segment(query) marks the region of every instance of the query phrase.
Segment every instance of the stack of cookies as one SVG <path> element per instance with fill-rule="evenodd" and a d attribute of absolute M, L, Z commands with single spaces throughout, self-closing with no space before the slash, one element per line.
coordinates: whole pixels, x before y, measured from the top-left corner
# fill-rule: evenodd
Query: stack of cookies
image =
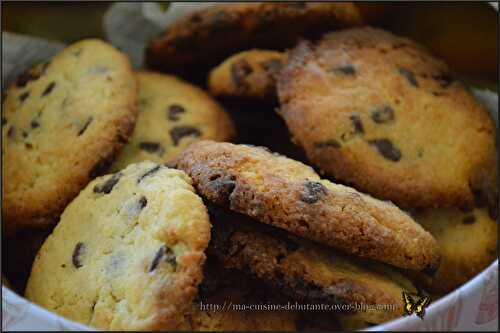
<path fill-rule="evenodd" d="M 380 29 L 365 26 L 367 13 L 353 3 L 253 3 L 215 6 L 182 19 L 150 43 L 146 53 L 149 70 L 134 72 L 126 56 L 99 39 L 79 41 L 22 75 L 6 92 L 2 117 L 2 226 L 9 251 L 28 252 L 17 262 L 26 262 L 24 269 L 10 269 L 10 280 L 28 299 L 67 318 L 101 329 L 120 330 L 341 330 L 364 328 L 403 316 L 403 294 L 441 297 L 473 277 L 497 257 L 497 172 L 495 126 L 488 113 L 445 64 L 417 43 Z M 224 99 L 271 106 L 288 127 L 291 141 L 304 151 L 302 162 L 269 150 L 238 138 L 239 110 L 224 111 Z M 189 68 L 206 74 L 208 92 L 178 77 Z"/>

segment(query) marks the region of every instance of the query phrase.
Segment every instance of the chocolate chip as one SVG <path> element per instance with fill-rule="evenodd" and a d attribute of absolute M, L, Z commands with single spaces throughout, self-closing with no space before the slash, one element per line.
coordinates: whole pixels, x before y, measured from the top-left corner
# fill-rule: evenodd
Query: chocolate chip
<path fill-rule="evenodd" d="M 40 125 L 40 123 L 35 119 L 33 119 L 30 124 L 31 128 L 34 129 L 39 127 Z"/>
<path fill-rule="evenodd" d="M 399 69 L 399 73 L 406 78 L 406 79 L 409 83 L 415 87 L 419 87 L 418 81 L 417 81 L 415 76 L 413 72 L 405 68 L 401 67 Z"/>
<path fill-rule="evenodd" d="M 113 162 L 116 156 L 116 151 L 112 151 L 111 153 L 104 158 L 99 160 L 93 167 L 90 171 L 88 176 L 92 179 L 96 177 L 104 174 L 109 168 Z"/>
<path fill-rule="evenodd" d="M 304 202 L 309 203 L 307 204 L 312 204 L 320 200 L 322 196 L 326 194 L 327 193 L 327 189 L 321 183 L 317 182 L 315 182 L 307 181 L 304 185 L 305 190 L 301 195 L 300 199 Z"/>
<path fill-rule="evenodd" d="M 22 136 L 23 138 L 27 138 L 28 136 L 28 132 L 23 130 L 22 132 Z"/>
<path fill-rule="evenodd" d="M 394 110 L 389 106 L 382 106 L 384 107 L 377 108 L 372 111 L 371 116 L 372 120 L 376 123 L 380 123 L 379 124 L 392 122 L 394 119 Z"/>
<path fill-rule="evenodd" d="M 216 196 L 215 200 L 217 203 L 224 204 L 228 203 L 231 195 L 235 188 L 237 183 L 235 176 L 229 176 L 213 175 L 210 179 L 207 185 L 214 193 Z"/>
<path fill-rule="evenodd" d="M 364 128 L 361 119 L 360 115 L 355 113 L 350 116 L 350 119 L 354 128 L 356 134 L 357 133 L 364 133 Z"/>
<path fill-rule="evenodd" d="M 13 139 L 15 138 L 15 128 L 12 124 L 7 132 L 7 137 Z"/>
<path fill-rule="evenodd" d="M 433 276 L 438 270 L 439 268 L 439 264 L 435 265 L 429 265 L 425 267 L 422 271 L 425 274 L 429 276 Z"/>
<path fill-rule="evenodd" d="M 30 95 L 30 91 L 27 91 L 25 92 L 19 96 L 19 100 L 21 103 L 25 101 L 29 96 Z"/>
<path fill-rule="evenodd" d="M 163 151 L 162 147 L 159 143 L 155 142 L 142 142 L 139 144 L 139 148 L 150 153 L 161 152 Z"/>
<path fill-rule="evenodd" d="M 152 175 L 159 171 L 161 167 L 162 166 L 158 165 L 149 170 L 138 178 L 137 183 L 140 183 L 143 179 Z"/>
<path fill-rule="evenodd" d="M 356 70 L 354 66 L 350 64 L 349 64 L 347 65 L 346 65 L 334 68 L 333 71 L 342 73 L 346 75 L 354 75 L 356 74 Z"/>
<path fill-rule="evenodd" d="M 197 128 L 190 126 L 181 126 L 179 127 L 175 127 L 170 130 L 170 135 L 173 141 L 175 146 L 177 146 L 182 138 L 188 136 L 200 137 L 202 133 Z"/>
<path fill-rule="evenodd" d="M 184 107 L 178 104 L 172 104 L 168 109 L 168 119 L 174 121 L 178 121 L 179 119 L 179 114 L 184 113 L 185 111 Z"/>
<path fill-rule="evenodd" d="M 278 75 L 281 70 L 282 66 L 282 62 L 281 59 L 271 59 L 261 63 L 260 66 L 273 78 L 277 75 Z"/>
<path fill-rule="evenodd" d="M 99 185 L 95 185 L 93 189 L 94 193 L 100 193 L 109 194 L 112 190 L 114 186 L 118 183 L 122 175 L 121 173 L 117 173 L 115 174 L 114 174 L 110 177 L 103 183 Z"/>
<path fill-rule="evenodd" d="M 79 136 L 83 134 L 87 129 L 92 121 L 93 121 L 93 117 L 89 117 L 88 119 L 83 126 L 79 131 L 77 135 Z"/>
<path fill-rule="evenodd" d="M 378 152 L 384 157 L 389 160 L 396 162 L 400 160 L 401 158 L 401 151 L 393 145 L 391 141 L 387 139 L 375 139 L 369 141 L 368 140 L 369 144 L 377 148 Z"/>
<path fill-rule="evenodd" d="M 78 242 L 75 247 L 72 256 L 72 261 L 73 265 L 77 268 L 79 268 L 83 266 L 82 259 L 83 252 L 85 251 L 85 244 L 81 242 Z"/>
<path fill-rule="evenodd" d="M 43 97 L 51 93 L 54 88 L 56 85 L 56 83 L 55 82 L 51 82 L 46 88 L 42 94 L 41 96 Z"/>
<path fill-rule="evenodd" d="M 231 65 L 230 70 L 232 79 L 237 88 L 244 91 L 248 89 L 248 85 L 246 81 L 246 77 L 251 74 L 253 70 L 249 63 L 244 59 L 240 59 Z"/>
<path fill-rule="evenodd" d="M 162 259 L 169 263 L 170 264 L 175 267 L 176 265 L 176 260 L 175 256 L 170 248 L 168 248 L 164 245 L 162 245 L 158 250 L 155 255 L 151 264 L 148 271 L 151 272 L 155 270 L 158 266 L 160 263 Z"/>
<path fill-rule="evenodd" d="M 462 221 L 464 225 L 465 224 L 474 224 L 476 221 L 476 219 L 474 215 L 470 215 L 465 217 L 464 217 Z"/>
<path fill-rule="evenodd" d="M 331 139 L 326 141 L 318 143 L 315 143 L 315 148 L 320 148 L 318 149 L 325 148 L 332 148 L 339 149 L 341 148 L 341 144 L 335 139 Z"/>
<path fill-rule="evenodd" d="M 139 200 L 139 208 L 142 210 L 145 206 L 146 208 L 147 202 L 147 198 L 144 196 L 142 196 Z"/>
<path fill-rule="evenodd" d="M 6 118 L 2 116 L 1 119 L 2 128 L 5 124 L 7 124 L 7 119 Z"/>
<path fill-rule="evenodd" d="M 302 299 L 312 303 L 341 304 L 346 304 L 342 300 L 332 293 L 327 289 L 315 284 L 315 283 L 303 280 L 303 279 L 298 278 L 292 281 L 289 281 L 289 285 L 287 289 L 292 290 L 294 294 Z M 290 291 L 283 290 L 285 293 L 290 294 Z"/>
<path fill-rule="evenodd" d="M 441 74 L 431 76 L 433 79 L 437 80 L 442 88 L 446 88 L 450 86 L 454 80 L 454 78 L 450 75 L 446 73 L 439 73 Z"/>

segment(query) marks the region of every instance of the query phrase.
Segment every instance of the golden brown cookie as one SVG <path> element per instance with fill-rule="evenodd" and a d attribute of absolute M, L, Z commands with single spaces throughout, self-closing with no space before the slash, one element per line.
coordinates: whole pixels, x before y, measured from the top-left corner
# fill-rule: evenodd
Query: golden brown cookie
<path fill-rule="evenodd" d="M 151 72 L 142 71 L 135 74 L 139 84 L 139 114 L 135 128 L 130 140 L 124 147 L 111 167 L 111 171 L 117 171 L 132 163 L 148 160 L 160 163 L 168 162 L 174 158 L 186 147 L 191 143 L 203 139 L 208 139 L 218 141 L 229 141 L 236 135 L 230 118 L 217 102 L 201 89 L 173 76 Z"/>
<path fill-rule="evenodd" d="M 475 209 L 468 212 L 464 212 L 457 209 L 451 208 L 447 209 L 429 209 L 415 214 L 415 219 L 436 238 L 441 249 L 442 257 L 440 267 L 434 275 L 418 274 L 417 282 L 433 293 L 444 294 L 450 292 L 478 274 L 496 259 L 498 255 L 497 249 L 498 245 L 498 222 L 490 217 L 486 209 Z"/>
<path fill-rule="evenodd" d="M 4 231 L 11 232 L 23 228 L 46 228 L 56 223 L 65 206 L 85 187 L 90 180 L 106 171 L 115 156 L 132 133 L 137 115 L 137 84 L 129 61 L 126 56 L 108 44 L 100 40 L 88 39 L 68 46 L 46 63 L 37 66 L 21 76 L 7 91 L 2 110 L 2 217 Z"/>
<path fill-rule="evenodd" d="M 219 258 L 226 267 L 249 271 L 252 275 L 302 303 L 306 303 L 332 306 L 327 311 L 355 313 L 366 322 L 379 323 L 399 317 L 403 314 L 402 292 L 415 293 L 416 289 L 408 279 L 389 267 L 343 255 L 332 250 L 286 233 L 278 229 L 253 221 L 244 215 L 220 210 L 209 206 L 210 217 L 213 226 L 211 243 L 208 251 Z"/>
<path fill-rule="evenodd" d="M 177 159 L 177 167 L 189 174 L 192 178 L 198 193 L 210 201 L 220 205 L 228 206 L 231 210 L 245 214 L 258 220 L 315 241 L 321 242 L 351 254 L 378 260 L 408 269 L 433 271 L 437 268 L 439 261 L 439 253 L 437 244 L 433 237 L 419 225 L 407 214 L 389 202 L 380 201 L 346 186 L 338 185 L 322 179 L 309 167 L 297 161 L 272 153 L 263 147 L 206 141 L 200 141 L 189 146 Z"/>
<path fill-rule="evenodd" d="M 214 66 L 235 52 L 253 48 L 267 48 L 280 49 L 293 46 L 298 38 L 324 31 L 362 24 L 363 21 L 359 10 L 353 3 L 346 2 L 340 3 L 317 3 L 311 2 L 277 3 L 261 2 L 259 3 L 236 3 L 217 5 L 197 12 L 180 20 L 171 26 L 160 36 L 152 40 L 149 44 L 146 51 L 146 62 L 149 67 L 168 72 L 180 72 L 191 69 L 195 66 Z"/>
<path fill-rule="evenodd" d="M 280 73 L 277 83 L 281 106 L 279 113 L 286 122 L 295 142 L 304 148 L 311 162 L 328 175 L 382 199 L 388 199 L 399 205 L 409 207 L 472 206 L 476 191 L 498 191 L 491 188 L 483 188 L 496 183 L 495 127 L 487 111 L 456 78 L 445 64 L 431 55 L 426 49 L 410 40 L 376 28 L 364 27 L 329 33 L 316 44 L 302 42 L 289 53 L 289 60 Z M 495 193 L 488 194 L 491 198 L 497 197 Z"/>
<path fill-rule="evenodd" d="M 210 236 L 210 224 L 206 209 L 191 185 L 191 180 L 184 172 L 147 161 L 130 165 L 122 171 L 94 179 L 66 208 L 53 232 L 44 243 L 36 256 L 26 290 L 26 298 L 62 316 L 99 329 L 120 330 L 174 330 L 184 325 L 183 319 L 196 295 L 202 278 L 202 269 Z"/>
<path fill-rule="evenodd" d="M 276 90 L 275 79 L 286 59 L 286 53 L 274 51 L 253 49 L 255 50 L 244 51 L 231 56 L 211 71 L 208 80 L 208 85 L 210 93 L 216 96 L 263 99 L 271 99 L 276 97 Z"/>

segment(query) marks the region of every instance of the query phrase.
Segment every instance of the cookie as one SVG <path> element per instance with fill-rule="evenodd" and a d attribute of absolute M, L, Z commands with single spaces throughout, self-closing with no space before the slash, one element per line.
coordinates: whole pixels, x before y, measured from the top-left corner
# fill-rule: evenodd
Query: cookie
<path fill-rule="evenodd" d="M 444 294 L 450 292 L 478 274 L 496 259 L 498 255 L 497 249 L 498 239 L 498 222 L 491 218 L 486 210 L 477 208 L 468 212 L 464 212 L 457 209 L 449 208 L 447 209 L 431 209 L 420 212 L 415 215 L 415 219 L 436 238 L 441 249 L 442 258 L 440 266 L 436 273 L 432 276 L 418 274 L 416 281 L 432 293 Z"/>
<path fill-rule="evenodd" d="M 149 160 L 159 163 L 165 163 L 176 157 L 184 148 L 194 141 L 202 139 L 209 139 L 217 141 L 228 141 L 234 137 L 235 132 L 230 118 L 220 106 L 210 96 L 200 89 L 173 76 L 143 71 L 136 74 L 139 84 L 139 114 L 133 135 L 128 143 L 111 167 L 112 171 L 117 171 L 132 163 Z"/>
<path fill-rule="evenodd" d="M 183 325 L 182 319 L 197 293 L 197 287 L 202 279 L 202 268 L 210 235 L 210 225 L 207 213 L 202 201 L 195 193 L 189 178 L 185 173 L 148 161 L 129 166 L 120 172 L 95 179 L 65 209 L 57 226 L 45 242 L 36 257 L 26 291 L 27 298 L 51 311 L 68 318 L 99 329 L 122 330 L 160 330 L 175 329 Z"/>
<path fill-rule="evenodd" d="M 211 206 L 209 210 L 213 228 L 209 252 L 218 257 L 226 267 L 249 271 L 252 275 L 302 303 L 330 305 L 332 312 L 356 312 L 359 317 L 368 322 L 379 323 L 399 317 L 403 313 L 402 290 L 415 294 L 416 290 L 411 282 L 389 267 L 374 268 L 383 265 L 361 261 L 353 257 L 345 256 L 320 246 L 254 221 L 243 215 L 216 210 Z M 376 309 L 378 305 L 386 308 Z"/>
<path fill-rule="evenodd" d="M 242 310 L 235 308 L 243 305 L 250 307 L 267 303 L 274 304 L 282 300 L 275 299 L 272 290 L 236 270 L 225 269 L 222 265 L 211 258 L 205 263 L 204 278 L 199 287 L 199 294 L 186 320 L 188 326 L 184 329 L 192 331 L 293 331 L 297 330 L 298 313 L 291 311 Z M 262 292 L 262 288 L 271 293 L 265 296 Z"/>
<path fill-rule="evenodd" d="M 8 90 L 3 104 L 2 123 L 2 181 L 2 205 L 3 229 L 9 233 L 24 227 L 46 228 L 56 222 L 64 208 L 90 180 L 103 173 L 132 132 L 137 114 L 137 84 L 127 57 L 103 41 L 90 39 L 78 42 L 64 49 L 48 62 L 37 66 L 20 76 Z"/>
<path fill-rule="evenodd" d="M 286 230 L 303 237 L 323 243 L 352 254 L 385 262 L 399 267 L 417 270 L 435 270 L 439 263 L 439 253 L 437 244 L 433 237 L 404 212 L 389 202 L 380 201 L 346 186 L 334 184 L 319 177 L 313 169 L 299 162 L 270 152 L 263 147 L 201 141 L 191 145 L 181 153 L 176 161 L 177 167 L 189 174 L 192 178 L 199 194 L 216 204 L 228 206 L 231 210 L 245 214 L 257 220 Z"/>
<path fill-rule="evenodd" d="M 410 207 L 464 206 L 469 207 L 473 204 L 475 191 L 483 191 L 484 184 L 496 184 L 495 126 L 485 108 L 479 104 L 464 85 L 458 81 L 446 64 L 432 56 L 426 49 L 410 40 L 376 28 L 364 27 L 329 33 L 317 44 L 303 42 L 289 52 L 289 59 L 276 80 L 281 107 L 278 111 L 287 124 L 295 142 L 304 148 L 311 162 L 329 176 L 382 199 L 388 199 L 401 206 Z"/>
<path fill-rule="evenodd" d="M 274 51 L 253 49 L 255 50 L 244 51 L 231 56 L 211 71 L 208 80 L 208 85 L 210 93 L 216 96 L 220 96 L 242 98 L 271 99 L 276 97 L 276 91 L 275 78 L 281 69 L 283 63 L 286 59 L 286 53 Z"/>
<path fill-rule="evenodd" d="M 282 49 L 293 46 L 298 39 L 305 36 L 310 36 L 333 29 L 342 28 L 362 24 L 363 20 L 359 10 L 353 3 L 318 3 L 299 2 L 295 3 L 249 3 L 227 4 L 212 6 L 181 19 L 172 25 L 160 36 L 152 40 L 146 48 L 146 62 L 149 67 L 168 72 L 178 72 L 216 65 L 232 54 L 252 48 L 263 48 Z"/>

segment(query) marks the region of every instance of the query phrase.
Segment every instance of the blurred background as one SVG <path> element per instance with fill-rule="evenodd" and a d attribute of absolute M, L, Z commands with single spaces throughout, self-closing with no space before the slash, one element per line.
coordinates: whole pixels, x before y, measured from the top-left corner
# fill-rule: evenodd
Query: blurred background
<path fill-rule="evenodd" d="M 450 2 L 444 3 L 435 2 L 375 3 L 357 3 L 374 24 L 413 38 L 427 46 L 443 59 L 469 83 L 473 85 L 498 91 L 498 12 L 485 2 L 467 3 Z M 105 38 L 102 23 L 103 15 L 112 2 L 2 2 L 2 31 L 9 31 L 32 35 L 68 43 L 87 37 L 96 37 Z M 167 8 L 169 2 L 162 2 L 162 7 Z"/>

